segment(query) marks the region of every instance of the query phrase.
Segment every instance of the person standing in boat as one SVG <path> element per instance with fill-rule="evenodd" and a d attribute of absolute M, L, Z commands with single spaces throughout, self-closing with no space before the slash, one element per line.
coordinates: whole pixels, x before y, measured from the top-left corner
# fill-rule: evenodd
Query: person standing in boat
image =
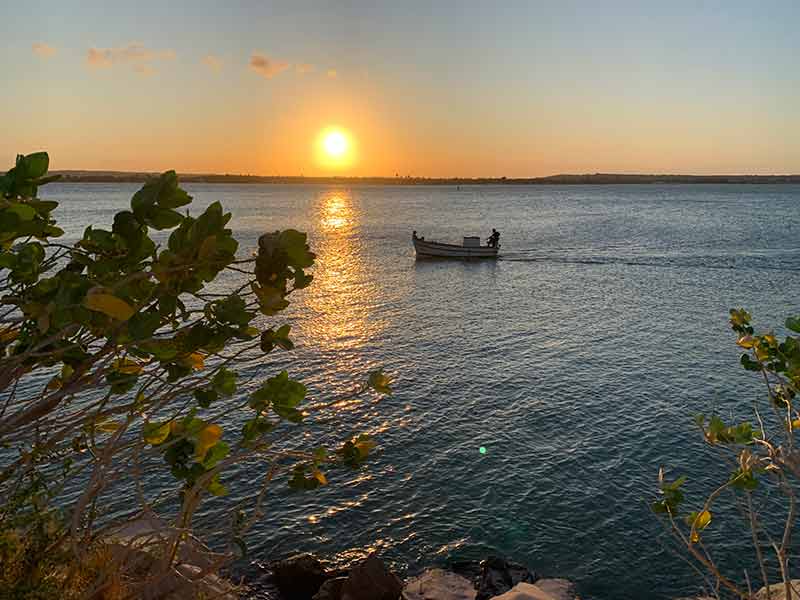
<path fill-rule="evenodd" d="M 499 245 L 500 234 L 497 230 L 493 228 L 492 233 L 489 237 L 487 241 L 489 247 L 497 248 Z"/>

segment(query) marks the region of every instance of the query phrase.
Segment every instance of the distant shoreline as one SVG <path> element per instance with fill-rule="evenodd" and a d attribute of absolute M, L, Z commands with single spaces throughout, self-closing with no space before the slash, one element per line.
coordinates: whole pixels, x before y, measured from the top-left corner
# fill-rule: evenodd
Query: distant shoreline
<path fill-rule="evenodd" d="M 436 178 L 414 177 L 315 177 L 293 176 L 268 176 L 217 174 L 206 175 L 198 174 L 180 174 L 181 181 L 185 183 L 233 184 L 240 183 L 285 184 L 364 185 L 570 185 L 649 184 L 800 184 L 800 175 L 650 175 L 628 174 L 595 174 L 575 175 L 563 174 L 544 177 L 524 178 Z M 51 173 L 61 175 L 61 182 L 74 183 L 140 183 L 151 177 L 153 173 L 70 171 L 55 171 Z"/>

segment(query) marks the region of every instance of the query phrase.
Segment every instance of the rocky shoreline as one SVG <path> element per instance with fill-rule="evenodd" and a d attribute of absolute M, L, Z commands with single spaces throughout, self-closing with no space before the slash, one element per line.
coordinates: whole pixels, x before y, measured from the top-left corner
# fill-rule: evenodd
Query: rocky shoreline
<path fill-rule="evenodd" d="M 431 568 L 416 576 L 403 580 L 390 570 L 375 553 L 348 569 L 327 569 L 322 560 L 310 553 L 294 555 L 270 564 L 266 583 L 274 592 L 268 595 L 244 596 L 253 600 L 355 600 L 589 600 L 587 596 L 582 596 L 578 585 L 566 579 L 543 577 L 525 566 L 502 557 L 490 556 L 483 560 L 455 562 L 449 565 L 449 569 Z M 782 585 L 770 586 L 770 600 L 786 600 Z M 763 588 L 754 594 L 755 600 L 767 600 L 767 592 Z M 714 600 L 705 596 L 681 597 L 675 600 Z"/>
<path fill-rule="evenodd" d="M 327 570 L 320 558 L 310 554 L 297 554 L 271 564 L 269 581 L 278 591 L 280 600 L 557 600 L 581 600 L 575 585 L 565 579 L 545 579 L 521 564 L 499 557 L 491 556 L 481 561 L 454 562 L 449 570 L 434 568 L 404 581 L 390 570 L 377 555 L 372 554 L 348 570 Z"/>
<path fill-rule="evenodd" d="M 437 568 L 428 569 L 418 576 L 403 580 L 391 571 L 377 555 L 371 555 L 348 570 L 327 570 L 322 560 L 311 554 L 299 554 L 271 563 L 268 581 L 277 591 L 279 600 L 581 600 L 577 587 L 569 580 L 543 578 L 525 566 L 503 558 L 491 556 L 481 561 L 454 562 L 448 570 Z"/>
<path fill-rule="evenodd" d="M 590 600 L 580 593 L 579 586 L 566 579 L 540 577 L 537 573 L 518 563 L 496 556 L 490 556 L 480 561 L 451 562 L 448 569 L 431 568 L 416 576 L 403 580 L 390 570 L 375 553 L 347 569 L 327 569 L 321 559 L 310 553 L 294 555 L 271 563 L 264 584 L 271 592 L 238 595 L 252 600 Z M 770 586 L 769 594 L 764 587 L 754 594 L 754 600 L 786 600 L 783 584 Z M 706 596 L 679 597 L 674 600 L 715 600 Z M 800 588 L 800 580 L 792 580 L 792 585 Z"/>

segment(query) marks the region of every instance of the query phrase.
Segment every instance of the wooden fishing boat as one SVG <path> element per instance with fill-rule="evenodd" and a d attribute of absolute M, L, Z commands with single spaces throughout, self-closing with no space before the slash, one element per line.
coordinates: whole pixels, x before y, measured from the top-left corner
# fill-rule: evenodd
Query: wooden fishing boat
<path fill-rule="evenodd" d="M 483 258 L 497 258 L 499 247 L 482 246 L 480 237 L 463 237 L 463 245 L 449 244 L 424 240 L 424 238 L 417 237 L 415 232 L 412 236 L 412 240 L 415 250 L 417 258 L 449 258 L 460 259 Z"/>

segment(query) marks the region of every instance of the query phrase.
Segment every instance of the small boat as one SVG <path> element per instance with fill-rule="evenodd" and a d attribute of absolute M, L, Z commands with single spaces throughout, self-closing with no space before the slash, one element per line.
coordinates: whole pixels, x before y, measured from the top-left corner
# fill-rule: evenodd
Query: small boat
<path fill-rule="evenodd" d="M 416 232 L 412 233 L 412 240 L 415 250 L 417 258 L 458 258 L 462 259 L 481 258 L 497 258 L 499 247 L 485 246 L 481 246 L 481 238 L 476 236 L 463 237 L 463 245 L 449 244 L 431 241 L 427 241 L 423 238 L 417 237 Z"/>

